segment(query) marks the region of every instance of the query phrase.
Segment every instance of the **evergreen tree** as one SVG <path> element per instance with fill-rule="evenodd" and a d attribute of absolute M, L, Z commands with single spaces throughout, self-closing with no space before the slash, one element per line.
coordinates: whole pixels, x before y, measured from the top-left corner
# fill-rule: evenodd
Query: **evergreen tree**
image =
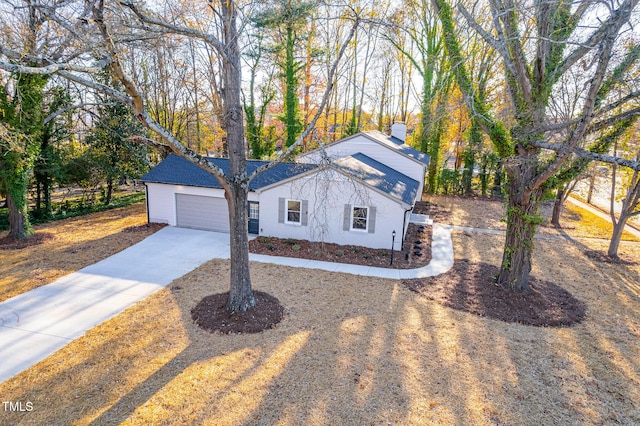
<path fill-rule="evenodd" d="M 28 237 L 33 233 L 28 216 L 28 197 L 29 177 L 39 150 L 38 140 L 42 137 L 44 124 L 43 109 L 43 90 L 50 77 L 38 75 L 15 74 L 12 94 L 8 85 L 3 85 L 0 89 L 0 122 L 5 129 L 0 146 L 0 191 L 6 195 L 9 212 L 9 236 L 20 239 Z"/>
<path fill-rule="evenodd" d="M 109 98 L 101 99 L 102 95 L 95 94 L 103 102 L 98 108 L 99 118 L 84 142 L 88 145 L 88 157 L 106 184 L 106 190 L 104 196 L 104 204 L 110 204 L 115 184 L 127 178 L 140 178 L 149 168 L 149 154 L 147 146 L 128 140 L 130 136 L 147 134 L 142 126 L 135 120 L 129 107 Z"/>
<path fill-rule="evenodd" d="M 281 76 L 284 84 L 284 110 L 280 117 L 285 125 L 285 145 L 288 147 L 294 144 L 302 131 L 304 126 L 298 95 L 300 86 L 299 75 L 304 66 L 297 56 L 296 51 L 302 39 L 302 30 L 315 6 L 314 2 L 308 2 L 297 0 L 280 0 L 254 17 L 257 26 L 270 29 L 276 32 L 276 41 L 272 48 L 277 58 L 276 62 L 282 72 Z"/>

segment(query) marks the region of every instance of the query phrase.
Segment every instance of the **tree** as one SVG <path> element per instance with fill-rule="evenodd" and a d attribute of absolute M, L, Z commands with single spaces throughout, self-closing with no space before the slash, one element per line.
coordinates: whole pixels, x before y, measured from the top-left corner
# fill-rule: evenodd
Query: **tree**
<path fill-rule="evenodd" d="M 621 200 L 621 206 L 619 216 L 616 218 L 614 206 L 616 198 L 616 182 L 617 168 L 615 164 L 613 166 L 613 175 L 611 183 L 610 212 L 612 222 L 614 226 L 609 248 L 607 253 L 609 257 L 618 258 L 618 249 L 626 223 L 633 217 L 640 215 L 640 170 L 635 170 L 628 174 L 626 181 L 623 185 L 626 189 L 625 193 Z M 635 151 L 635 160 L 640 162 L 640 145 L 636 138 L 633 142 L 631 152 Z M 632 129 L 636 135 L 638 126 Z M 614 151 L 614 155 L 617 154 L 617 142 Z"/>
<path fill-rule="evenodd" d="M 303 38 L 302 31 L 315 6 L 314 2 L 295 0 L 279 0 L 269 5 L 265 10 L 256 14 L 253 19 L 259 27 L 275 30 L 278 39 L 272 48 L 277 58 L 276 62 L 281 70 L 284 83 L 284 111 L 281 118 L 285 126 L 285 146 L 290 147 L 295 143 L 304 126 L 298 95 L 300 86 L 299 77 L 300 71 L 304 68 L 304 64 L 297 56 L 297 52 L 300 47 L 300 42 Z"/>
<path fill-rule="evenodd" d="M 59 144 L 68 138 L 70 134 L 68 121 L 61 111 L 66 111 L 71 104 L 71 98 L 67 90 L 61 87 L 55 87 L 47 91 L 46 95 L 47 99 L 46 104 L 47 116 L 44 120 L 39 145 L 39 151 L 35 162 L 33 171 L 36 188 L 36 195 L 34 216 L 41 218 L 51 216 L 51 192 L 55 177 L 59 177 L 62 160 L 59 149 Z"/>
<path fill-rule="evenodd" d="M 33 233 L 28 216 L 28 198 L 29 176 L 38 152 L 39 145 L 38 140 L 43 136 L 43 90 L 48 80 L 48 76 L 24 74 L 14 74 L 14 91 L 9 94 L 7 85 L 2 86 L 0 94 L 0 123 L 4 123 L 5 131 L 9 134 L 14 133 L 9 142 L 0 147 L 0 183 L 4 186 L 0 192 L 6 194 L 9 211 L 9 236 L 20 239 L 27 238 Z"/>
<path fill-rule="evenodd" d="M 88 156 L 101 177 L 106 184 L 106 192 L 104 198 L 104 205 L 110 205 L 115 183 L 124 178 L 140 178 L 149 168 L 148 147 L 134 142 L 128 139 L 134 136 L 145 136 L 146 132 L 139 122 L 135 121 L 132 112 L 128 106 L 107 97 L 101 93 L 96 93 L 96 97 L 100 102 L 97 111 L 98 118 L 85 141 L 88 146 Z M 118 87 L 115 81 L 110 83 Z"/>
<path fill-rule="evenodd" d="M 495 150 L 503 159 L 507 177 L 507 228 L 501 268 L 497 280 L 500 285 L 517 290 L 528 290 L 535 230 L 541 220 L 537 214 L 539 204 L 546 192 L 553 187 L 553 179 L 564 164 L 576 154 L 640 168 L 640 164 L 589 152 L 578 146 L 595 127 L 619 120 L 621 116 L 605 117 L 613 108 L 611 103 L 598 106 L 598 95 L 615 62 L 614 54 L 620 42 L 620 35 L 637 6 L 638 0 L 627 0 L 617 4 L 607 11 L 598 7 L 599 24 L 594 27 L 579 26 L 596 12 L 591 1 L 575 4 L 559 1 L 534 2 L 531 9 L 525 9 L 511 1 L 490 3 L 492 20 L 489 29 L 484 28 L 462 5 L 458 9 L 466 23 L 475 29 L 499 55 L 504 69 L 504 80 L 510 96 L 512 112 L 507 133 L 505 124 L 493 116 L 490 109 L 474 91 L 457 38 L 451 5 L 442 0 L 433 0 L 443 26 L 447 51 L 454 68 L 457 83 L 465 95 L 469 108 L 479 117 L 481 126 L 491 139 Z M 583 67 L 582 76 L 586 89 L 579 108 L 571 121 L 562 123 L 548 123 L 547 108 L 561 77 L 578 67 Z M 624 99 L 628 102 L 636 97 L 631 93 Z M 541 149 L 551 150 L 554 154 L 550 155 Z"/>
<path fill-rule="evenodd" d="M 441 27 L 436 16 L 432 11 L 428 1 L 418 0 L 406 0 L 395 14 L 393 31 L 390 31 L 387 37 L 402 56 L 410 61 L 422 78 L 422 90 L 420 102 L 420 108 L 421 116 L 417 134 L 417 141 L 421 150 L 431 156 L 427 176 L 426 192 L 435 192 L 438 187 L 438 178 L 443 162 L 444 143 L 443 138 L 448 119 L 446 107 L 451 90 L 451 82 L 448 62 L 444 52 Z M 406 36 L 410 39 L 410 43 L 405 40 Z"/>
<path fill-rule="evenodd" d="M 253 43 L 250 44 L 250 50 L 246 56 L 250 72 L 248 95 L 243 92 L 243 100 L 247 129 L 247 138 L 252 158 L 260 159 L 264 157 L 269 157 L 275 152 L 275 139 L 269 137 L 264 127 L 268 106 L 275 99 L 276 92 L 272 86 L 273 82 L 273 74 L 269 73 L 265 83 L 260 87 L 260 104 L 256 104 L 256 82 L 260 69 L 260 65 L 265 53 L 264 38 L 262 35 L 255 35 Z"/>

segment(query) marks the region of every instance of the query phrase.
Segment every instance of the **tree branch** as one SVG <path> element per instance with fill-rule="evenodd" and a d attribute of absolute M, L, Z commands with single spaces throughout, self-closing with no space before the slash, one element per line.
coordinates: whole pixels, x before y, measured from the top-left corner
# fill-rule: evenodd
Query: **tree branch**
<path fill-rule="evenodd" d="M 459 12 L 463 15 L 470 27 L 474 29 L 489 45 L 499 52 L 504 59 L 505 66 L 509 68 L 510 72 L 515 75 L 516 71 L 514 66 L 510 59 L 507 47 L 500 39 L 497 39 L 490 34 L 481 26 L 478 23 L 467 9 L 460 3 L 458 7 Z"/>
<path fill-rule="evenodd" d="M 215 37 L 197 30 L 169 23 L 165 21 L 151 17 L 144 13 L 130 0 L 120 0 L 119 4 L 130 9 L 141 21 L 147 24 L 154 25 L 169 30 L 174 33 L 203 40 L 213 46 L 221 56 L 226 57 L 225 48 L 223 44 Z"/>
<path fill-rule="evenodd" d="M 48 115 L 44 120 L 44 124 L 48 123 L 62 114 L 68 111 L 85 107 L 86 106 L 92 106 L 103 105 L 100 103 L 81 103 L 83 104 L 78 104 L 66 107 L 58 110 Z"/>
<path fill-rule="evenodd" d="M 40 67 L 35 67 L 15 64 L 4 61 L 0 61 L 0 69 L 14 73 L 20 73 L 42 75 L 49 75 L 57 73 L 61 71 L 70 71 L 86 73 L 96 73 L 101 71 L 111 62 L 107 59 L 102 59 L 94 64 L 93 66 L 80 66 L 62 63 L 63 64 L 53 64 Z"/>
<path fill-rule="evenodd" d="M 584 149 L 576 147 L 569 147 L 565 144 L 557 144 L 541 141 L 537 141 L 532 144 L 539 148 L 560 152 L 566 150 L 581 157 L 610 164 L 616 164 L 636 171 L 640 171 L 640 161 L 636 161 L 608 155 L 594 153 Z"/>
<path fill-rule="evenodd" d="M 628 16 L 638 3 L 638 0 L 626 0 L 618 10 L 614 11 L 604 23 L 578 48 L 565 58 L 564 62 L 560 65 L 551 77 L 551 81 L 556 81 L 558 76 L 562 75 L 578 61 L 600 44 L 610 30 L 610 27 L 618 25 L 618 21 L 626 15 L 628 21 Z M 574 15 L 575 19 L 580 19 L 585 12 L 590 2 L 583 2 L 578 8 Z"/>

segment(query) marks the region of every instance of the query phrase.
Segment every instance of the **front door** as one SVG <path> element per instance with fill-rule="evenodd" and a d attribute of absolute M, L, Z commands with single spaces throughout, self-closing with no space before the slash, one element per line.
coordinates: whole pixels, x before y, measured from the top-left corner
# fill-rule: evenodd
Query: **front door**
<path fill-rule="evenodd" d="M 247 204 L 249 205 L 248 220 L 248 232 L 252 234 L 259 234 L 259 202 L 250 202 Z"/>

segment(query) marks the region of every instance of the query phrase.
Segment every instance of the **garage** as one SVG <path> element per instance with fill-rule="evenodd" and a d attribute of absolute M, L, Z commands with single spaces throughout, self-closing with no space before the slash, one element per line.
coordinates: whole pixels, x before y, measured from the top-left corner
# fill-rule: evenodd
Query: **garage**
<path fill-rule="evenodd" d="M 176 194 L 176 212 L 177 226 L 187 228 L 200 229 L 218 232 L 230 233 L 230 228 L 228 214 L 228 209 L 226 199 L 222 198 L 196 195 L 182 194 Z"/>

